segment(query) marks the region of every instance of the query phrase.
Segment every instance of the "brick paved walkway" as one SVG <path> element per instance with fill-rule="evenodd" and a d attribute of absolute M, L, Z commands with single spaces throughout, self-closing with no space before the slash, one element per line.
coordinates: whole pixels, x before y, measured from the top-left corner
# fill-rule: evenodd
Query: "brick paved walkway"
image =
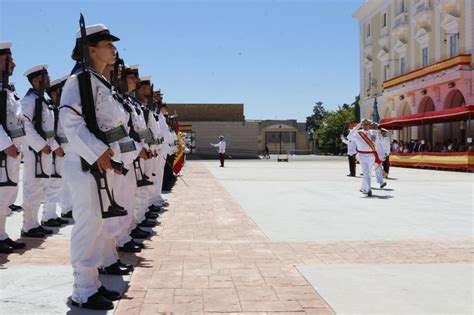
<path fill-rule="evenodd" d="M 474 263 L 472 240 L 386 241 L 290 242 L 271 242 L 222 187 L 202 163 L 193 162 L 186 165 L 185 179 L 189 187 L 179 180 L 171 197 L 169 211 L 162 216 L 162 226 L 156 229 L 158 235 L 145 242 L 148 249 L 137 255 L 124 255 L 123 260 L 136 265 L 128 290 L 116 309 L 115 314 L 153 314 L 157 313 L 190 314 L 217 314 L 221 313 L 254 314 L 333 314 L 332 309 L 297 270 L 295 265 L 342 264 L 359 264 L 444 263 Z M 0 263 L 6 262 L 32 264 L 69 264 L 69 241 L 48 239 L 44 243 L 29 241 L 30 250 L 8 256 L 0 255 Z"/>

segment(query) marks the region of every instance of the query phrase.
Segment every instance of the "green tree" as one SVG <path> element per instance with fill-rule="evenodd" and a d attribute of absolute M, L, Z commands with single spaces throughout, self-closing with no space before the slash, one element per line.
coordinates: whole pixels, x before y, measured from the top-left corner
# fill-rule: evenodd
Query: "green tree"
<path fill-rule="evenodd" d="M 316 102 L 314 107 L 313 108 L 313 114 L 307 117 L 306 120 L 306 131 L 312 136 L 316 130 L 320 127 L 322 119 L 326 114 L 327 112 L 323 105 L 323 102 L 319 101 L 320 102 Z"/>
<path fill-rule="evenodd" d="M 327 112 L 321 121 L 321 124 L 316 133 L 321 152 L 332 154 L 340 154 L 343 148 L 340 136 L 347 133 L 348 127 L 351 122 L 354 122 L 355 118 L 354 104 L 344 104 L 334 111 Z"/>

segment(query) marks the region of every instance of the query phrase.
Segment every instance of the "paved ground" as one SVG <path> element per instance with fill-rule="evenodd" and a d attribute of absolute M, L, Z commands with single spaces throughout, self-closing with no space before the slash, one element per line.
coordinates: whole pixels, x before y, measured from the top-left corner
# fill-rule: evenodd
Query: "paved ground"
<path fill-rule="evenodd" d="M 388 189 L 376 192 L 378 198 L 362 198 L 358 191 L 359 179 L 346 178 L 346 161 L 334 157 L 288 163 L 277 163 L 273 161 L 229 161 L 224 169 L 218 168 L 216 162 L 189 162 L 184 173 L 187 186 L 180 181 L 169 198 L 171 202 L 170 211 L 163 215 L 162 226 L 155 229 L 158 234 L 145 243 L 148 249 L 137 255 L 126 255 L 122 259 L 138 266 L 130 278 L 103 278 L 127 290 L 114 313 L 119 314 L 172 314 L 235 313 L 266 314 L 399 313 L 472 313 L 473 245 L 472 174 L 394 168 Z M 42 242 L 29 242 L 29 249 L 19 254 L 0 255 L 0 313 L 10 314 L 29 313 L 76 313 L 66 303 L 72 282 L 69 260 L 69 228 L 62 228 L 61 234 Z M 21 223 L 21 214 L 14 214 L 9 220 L 9 231 L 18 230 Z"/>

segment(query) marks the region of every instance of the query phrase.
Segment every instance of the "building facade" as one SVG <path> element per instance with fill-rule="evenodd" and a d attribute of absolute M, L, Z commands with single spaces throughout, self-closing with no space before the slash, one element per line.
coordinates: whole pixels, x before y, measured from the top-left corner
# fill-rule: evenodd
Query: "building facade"
<path fill-rule="evenodd" d="M 352 15 L 359 20 L 360 32 L 360 73 L 361 117 L 372 117 L 375 97 L 378 104 L 378 112 L 381 119 L 442 110 L 461 106 L 474 104 L 474 58 L 472 58 L 472 48 L 474 40 L 473 23 L 474 9 L 472 0 L 368 0 Z M 405 127 L 399 131 L 394 131 L 392 136 L 396 139 L 407 141 L 413 139 L 433 141 L 444 141 L 448 139 L 462 140 L 472 136 L 472 128 L 469 120 L 449 123 L 409 127 Z M 470 129 L 466 131 L 468 125 Z"/>
<path fill-rule="evenodd" d="M 312 154 L 311 147 L 306 129 L 306 124 L 289 119 L 291 120 L 263 120 L 258 122 L 259 126 L 258 145 L 259 151 L 262 152 L 265 148 L 266 143 L 271 154 L 284 154 L 288 153 L 293 154 Z"/>
<path fill-rule="evenodd" d="M 235 158 L 255 158 L 264 151 L 266 142 L 272 154 L 283 153 L 310 154 L 308 138 L 305 128 L 305 123 L 299 123 L 295 120 L 245 120 L 244 109 L 244 104 L 225 104 L 167 103 L 170 115 L 177 114 L 181 131 L 185 133 L 187 138 L 191 145 L 189 154 L 201 157 L 216 157 L 216 149 L 209 144 L 218 142 L 218 136 L 223 135 L 226 141 L 226 153 Z"/>

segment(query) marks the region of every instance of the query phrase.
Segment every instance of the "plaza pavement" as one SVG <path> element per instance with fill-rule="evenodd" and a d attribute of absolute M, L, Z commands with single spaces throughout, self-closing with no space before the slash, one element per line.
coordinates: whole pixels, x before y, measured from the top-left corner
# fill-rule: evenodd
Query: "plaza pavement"
<path fill-rule="evenodd" d="M 115 314 L 214 314 L 227 313 L 250 314 L 434 314 L 473 314 L 473 249 L 472 174 L 394 168 L 386 190 L 374 190 L 376 197 L 366 199 L 358 191 L 360 179 L 346 177 L 346 159 L 323 157 L 291 158 L 289 163 L 278 163 L 274 160 L 258 161 L 227 161 L 226 168 L 219 168 L 216 161 L 199 162 L 190 160 L 183 172 L 186 183 L 179 181 L 169 198 L 171 204 L 153 238 L 145 242 L 147 249 L 138 255 L 123 255 L 122 260 L 136 264 L 136 269 L 130 277 L 101 277 L 105 284 L 119 286 L 126 291 L 123 299 L 117 303 Z M 28 241 L 29 249 L 18 254 L 0 255 L 0 314 L 85 314 L 103 314 L 99 312 L 84 312 L 68 306 L 67 301 L 72 285 L 72 273 L 69 263 L 69 226 L 60 230 L 59 234 L 42 241 Z M 21 213 L 15 213 L 7 220 L 9 233 L 16 238 L 21 224 Z"/>

